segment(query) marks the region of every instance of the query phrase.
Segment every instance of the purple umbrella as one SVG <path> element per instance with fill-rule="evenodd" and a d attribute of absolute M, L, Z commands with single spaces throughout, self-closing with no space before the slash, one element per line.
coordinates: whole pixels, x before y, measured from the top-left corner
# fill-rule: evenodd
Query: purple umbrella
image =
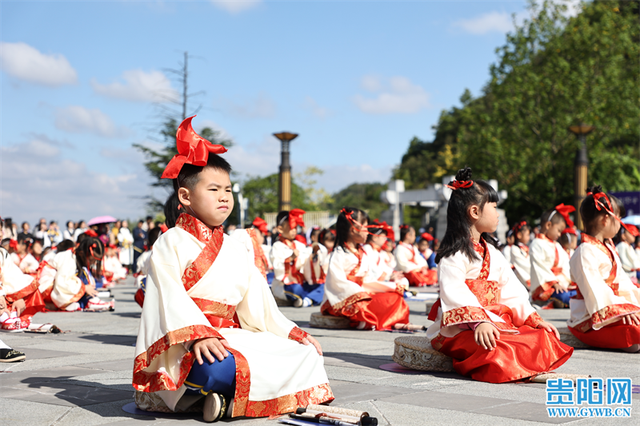
<path fill-rule="evenodd" d="M 113 223 L 117 221 L 117 219 L 111 216 L 105 215 L 106 216 L 101 216 L 93 218 L 88 222 L 88 226 L 90 226 L 109 223 Z"/>

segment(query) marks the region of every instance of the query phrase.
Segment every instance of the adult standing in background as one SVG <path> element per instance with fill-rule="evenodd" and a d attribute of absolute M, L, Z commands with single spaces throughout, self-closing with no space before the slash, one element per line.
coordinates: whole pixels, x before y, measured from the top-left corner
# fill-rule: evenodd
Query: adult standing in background
<path fill-rule="evenodd" d="M 85 221 L 84 220 L 80 220 L 77 224 L 76 229 L 74 235 L 74 241 L 77 241 L 78 236 L 83 233 L 87 231 L 89 229 Z"/>
<path fill-rule="evenodd" d="M 144 248 L 147 237 L 147 232 L 143 230 L 144 221 L 140 220 L 137 225 L 133 232 L 133 251 L 134 249 L 133 258 L 132 269 L 135 274 L 137 271 L 137 260 L 140 255 L 144 252 Z"/>
<path fill-rule="evenodd" d="M 15 226 L 13 223 L 11 218 L 6 218 L 3 222 L 2 229 L 4 238 L 17 239 L 17 234 Z"/>
<path fill-rule="evenodd" d="M 66 239 L 76 242 L 75 233 L 75 223 L 72 221 L 67 221 L 66 226 L 67 227 L 63 232 L 63 238 Z"/>
<path fill-rule="evenodd" d="M 128 227 L 128 222 L 125 220 L 123 220 L 117 234 L 118 241 L 120 248 L 121 246 L 119 257 L 120 263 L 125 266 L 131 271 L 133 271 L 132 267 L 133 261 L 133 244 L 134 240 L 131 232 Z"/>
<path fill-rule="evenodd" d="M 51 245 L 56 246 L 61 242 L 63 241 L 63 237 L 60 231 L 57 223 L 55 220 L 51 220 L 46 234 L 48 237 L 51 244 Z"/>

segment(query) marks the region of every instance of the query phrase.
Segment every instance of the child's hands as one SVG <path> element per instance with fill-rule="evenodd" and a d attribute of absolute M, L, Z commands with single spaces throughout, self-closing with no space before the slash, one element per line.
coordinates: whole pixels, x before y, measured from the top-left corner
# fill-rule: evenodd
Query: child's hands
<path fill-rule="evenodd" d="M 492 324 L 487 322 L 484 322 L 477 326 L 474 333 L 474 337 L 477 344 L 487 350 L 493 350 L 496 346 L 496 339 L 499 339 L 500 333 L 498 329 Z"/>
<path fill-rule="evenodd" d="M 537 327 L 546 330 L 547 332 L 554 333 L 556 337 L 560 340 L 560 337 L 559 332 L 556 327 L 552 324 L 545 321 L 543 321 L 539 323 Z"/>
<path fill-rule="evenodd" d="M 622 317 L 622 320 L 623 324 L 634 325 L 640 325 L 640 316 L 636 313 L 631 313 Z"/>
<path fill-rule="evenodd" d="M 298 257 L 299 255 L 299 251 L 296 249 L 293 250 L 293 254 L 292 256 L 294 259 Z"/>
<path fill-rule="evenodd" d="M 26 305 L 23 299 L 19 299 L 12 304 L 12 311 L 16 311 L 18 316 L 20 316 L 25 309 L 26 307 Z"/>
<path fill-rule="evenodd" d="M 313 243 L 312 250 L 312 251 L 314 254 L 318 252 L 319 250 L 319 245 L 317 243 Z"/>
<path fill-rule="evenodd" d="M 563 293 L 567 292 L 560 284 L 556 282 L 557 283 L 553 283 L 552 286 L 557 293 Z"/>
<path fill-rule="evenodd" d="M 319 342 L 313 337 L 309 334 L 307 337 L 302 340 L 302 344 L 307 345 L 312 344 L 316 349 L 318 354 L 321 356 L 323 355 L 321 346 Z"/>
<path fill-rule="evenodd" d="M 198 339 L 193 345 L 192 350 L 196 357 L 197 362 L 201 365 L 203 364 L 203 355 L 210 363 L 214 363 L 216 357 L 220 362 L 230 355 L 226 349 L 231 347 L 225 339 L 213 338 Z"/>
<path fill-rule="evenodd" d="M 98 292 L 94 285 L 92 284 L 88 284 L 90 285 L 85 285 L 85 291 L 90 297 L 94 297 L 97 296 Z"/>
<path fill-rule="evenodd" d="M 5 312 L 9 313 L 8 309 L 7 308 L 7 304 L 4 296 L 0 296 L 0 315 Z"/>

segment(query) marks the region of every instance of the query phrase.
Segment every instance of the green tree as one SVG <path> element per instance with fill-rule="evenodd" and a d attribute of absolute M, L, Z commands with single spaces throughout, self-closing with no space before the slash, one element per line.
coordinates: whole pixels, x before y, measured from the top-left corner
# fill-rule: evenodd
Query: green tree
<path fill-rule="evenodd" d="M 278 183 L 279 175 L 276 173 L 263 177 L 252 177 L 245 181 L 242 187 L 243 196 L 249 200 L 248 213 L 247 221 L 251 221 L 258 216 L 262 216 L 268 212 L 278 212 Z M 291 188 L 291 200 L 292 208 L 300 208 L 306 210 L 314 210 L 314 209 L 305 190 L 292 179 Z"/>
<path fill-rule="evenodd" d="M 337 214 L 343 207 L 355 207 L 367 211 L 369 216 L 373 219 L 380 218 L 381 212 L 387 209 L 388 205 L 382 202 L 380 198 L 381 193 L 387 188 L 387 185 L 380 183 L 354 183 L 332 195 L 333 201 L 326 206 L 333 212 Z"/>
<path fill-rule="evenodd" d="M 636 190 L 640 185 L 640 81 L 640 22 L 638 18 L 638 2 L 583 2 L 581 14 L 569 19 L 563 13 L 567 6 L 545 1 L 540 4 L 530 2 L 531 17 L 507 36 L 507 43 L 497 50 L 499 61 L 490 68 L 490 79 L 479 98 L 473 99 L 467 91 L 461 99 L 462 107 L 443 112 L 436 128 L 436 137 L 430 144 L 414 140 L 395 175 L 401 178 L 408 177 L 408 187 L 413 188 L 429 184 L 465 165 L 472 167 L 477 178 L 496 178 L 510 194 L 504 206 L 513 221 L 524 215 L 536 219 L 542 211 L 560 202 L 573 203 L 573 161 L 580 142 L 567 130 L 569 126 L 583 122 L 594 125 L 596 129 L 587 139 L 589 159 L 589 182 L 602 184 L 609 191 Z"/>

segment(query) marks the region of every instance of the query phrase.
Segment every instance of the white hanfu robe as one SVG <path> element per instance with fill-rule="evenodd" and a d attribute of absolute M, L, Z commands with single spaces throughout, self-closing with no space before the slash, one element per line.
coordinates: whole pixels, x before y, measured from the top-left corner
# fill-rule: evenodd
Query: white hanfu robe
<path fill-rule="evenodd" d="M 162 234 L 153 246 L 150 273 L 147 277 L 145 299 L 135 354 L 133 384 L 138 391 L 156 392 L 172 411 L 185 391 L 184 382 L 195 359 L 194 354 L 186 349 L 196 340 L 211 337 L 226 339 L 236 362 L 236 386 L 232 416 L 268 416 L 294 411 L 297 407 L 331 401 L 333 397 L 321 357 L 314 346 L 299 344 L 308 335 L 279 311 L 265 280 L 246 254 L 246 249 L 234 239 L 224 235 L 221 226 L 212 230 L 190 215 L 182 214 L 173 228 Z"/>
<path fill-rule="evenodd" d="M 365 244 L 363 248 L 369 258 L 372 265 L 373 275 L 378 277 L 379 280 L 385 281 L 390 280 L 392 275 L 394 271 L 392 267 L 385 261 L 384 257 L 382 250 L 378 250 L 369 244 Z"/>
<path fill-rule="evenodd" d="M 134 240 L 130 230 L 124 227 L 121 227 L 118 232 L 118 241 L 121 247 L 119 255 L 119 259 L 122 265 L 133 265 L 133 242 Z"/>
<path fill-rule="evenodd" d="M 245 247 L 250 261 L 253 262 L 258 269 L 265 277 L 270 268 L 269 263 L 264 253 L 262 245 L 258 244 L 256 233 L 261 231 L 254 228 L 249 228 L 247 229 L 236 229 L 230 236 L 236 240 Z"/>
<path fill-rule="evenodd" d="M 502 253 L 508 263 L 513 264 L 511 256 L 512 249 L 514 246 L 508 244 L 502 248 Z"/>
<path fill-rule="evenodd" d="M 114 255 L 114 256 L 104 256 L 103 267 L 104 271 L 112 274 L 111 279 L 113 282 L 125 279 L 127 275 L 127 269 L 123 267 L 123 266 L 118 257 Z"/>
<path fill-rule="evenodd" d="M 516 275 L 522 284 L 528 287 L 530 286 L 531 272 L 531 262 L 529 254 L 529 247 L 521 243 L 516 244 L 513 245 L 510 250 L 510 261 Z"/>
<path fill-rule="evenodd" d="M 400 242 L 396 247 L 394 253 L 397 263 L 397 267 L 401 272 L 408 273 L 415 270 L 419 270 L 425 267 L 429 268 L 426 260 L 415 246 Z"/>
<path fill-rule="evenodd" d="M 24 254 L 26 255 L 21 256 L 16 253 L 12 253 L 11 258 L 15 264 L 19 267 L 22 272 L 28 274 L 32 274 L 36 272 L 39 266 L 39 262 L 30 253 Z"/>
<path fill-rule="evenodd" d="M 62 252 L 57 253 L 51 261 L 44 264 L 39 275 L 39 289 L 46 301 L 50 298 L 53 303 L 58 309 L 62 310 L 66 309 L 69 305 L 80 300 L 85 293 L 85 287 L 82 281 L 77 275 L 77 265 L 75 256 L 72 250 L 67 250 Z"/>
<path fill-rule="evenodd" d="M 6 301 L 8 306 L 21 299 L 25 302 L 25 310 L 21 313 L 21 318 L 28 319 L 36 313 L 44 310 L 44 302 L 41 294 L 38 290 L 38 281 L 31 275 L 23 273 L 5 249 L 0 248 L 0 282 L 4 291 Z"/>
<path fill-rule="evenodd" d="M 303 266 L 303 274 L 307 283 L 312 284 L 324 284 L 326 281 L 326 275 L 328 271 L 329 259 L 330 254 L 325 246 L 317 242 L 319 248 L 315 255 L 312 253 L 307 257 Z"/>
<path fill-rule="evenodd" d="M 542 234 L 540 234 L 531 243 L 529 249 L 529 255 L 531 264 L 530 275 L 530 293 L 533 300 L 547 301 L 554 292 L 553 283 L 557 282 L 564 290 L 568 290 L 571 284 L 569 260 L 568 255 L 558 242 L 552 241 Z"/>
<path fill-rule="evenodd" d="M 611 245 L 606 245 L 583 233 L 583 242 L 577 249 L 571 259 L 570 265 L 572 278 L 577 284 L 579 291 L 578 297 L 572 298 L 570 302 L 571 316 L 567 323 L 571 327 L 584 333 L 590 329 L 597 330 L 619 321 L 621 316 L 631 313 L 640 313 L 640 289 L 633 284 L 623 269 L 615 248 Z M 609 257 L 613 255 L 614 263 Z M 615 264 L 615 270 L 611 270 Z"/>
<path fill-rule="evenodd" d="M 270 254 L 271 262 L 273 266 L 274 274 L 274 279 L 271 286 L 271 290 L 276 298 L 286 300 L 285 288 L 284 285 L 295 284 L 293 283 L 303 284 L 304 280 L 303 270 L 304 264 L 310 252 L 305 245 L 296 240 L 289 241 L 286 243 L 281 240 L 277 240 L 273 245 Z M 288 246 L 292 244 L 298 252 L 298 255 L 292 268 L 288 259 L 294 254 L 294 250 Z M 293 281 L 292 277 L 297 280 Z"/>
<path fill-rule="evenodd" d="M 621 263 L 621 265 L 626 274 L 632 279 L 636 277 L 636 271 L 640 270 L 640 258 L 637 257 L 636 252 L 632 246 L 628 243 L 622 240 L 616 247 Z"/>

